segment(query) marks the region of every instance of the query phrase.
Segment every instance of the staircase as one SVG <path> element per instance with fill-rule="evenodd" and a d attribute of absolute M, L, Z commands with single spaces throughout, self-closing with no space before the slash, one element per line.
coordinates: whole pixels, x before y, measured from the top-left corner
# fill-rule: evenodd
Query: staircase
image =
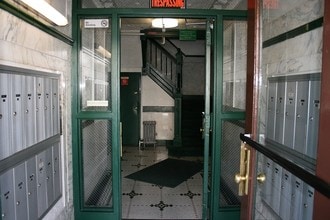
<path fill-rule="evenodd" d="M 182 96 L 182 104 L 181 109 L 182 107 L 181 129 L 182 145 L 182 150 L 184 154 L 189 156 L 196 155 L 203 155 L 203 147 L 204 143 L 202 135 L 201 129 L 203 125 L 202 123 L 203 119 L 202 112 L 204 112 L 204 96 Z"/>
<path fill-rule="evenodd" d="M 181 79 L 183 54 L 178 47 L 174 55 L 172 51 L 168 51 L 158 42 L 152 39 L 141 39 L 142 41 L 144 74 L 146 74 L 166 92 L 175 99 L 175 137 L 173 145 L 168 147 L 170 155 L 181 156 L 190 156 L 203 155 L 203 145 L 204 145 L 201 131 L 203 118 L 202 113 L 204 110 L 204 96 L 200 95 L 188 96 L 182 96 L 181 91 L 182 83 Z"/>

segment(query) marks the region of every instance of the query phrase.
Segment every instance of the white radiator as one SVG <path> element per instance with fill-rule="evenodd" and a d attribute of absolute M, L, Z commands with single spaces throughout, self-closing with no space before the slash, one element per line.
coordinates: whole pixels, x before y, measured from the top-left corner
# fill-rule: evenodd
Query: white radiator
<path fill-rule="evenodd" d="M 156 129 L 156 121 L 143 121 L 143 147 L 144 147 L 149 144 L 152 144 L 155 148 L 156 144 L 156 134 L 157 136 Z"/>

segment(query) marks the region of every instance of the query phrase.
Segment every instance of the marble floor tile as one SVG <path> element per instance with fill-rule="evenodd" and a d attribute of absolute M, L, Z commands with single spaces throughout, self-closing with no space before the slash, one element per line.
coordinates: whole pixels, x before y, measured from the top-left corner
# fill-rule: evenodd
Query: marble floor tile
<path fill-rule="evenodd" d="M 130 174 L 145 168 L 168 158 L 168 153 L 166 147 L 146 148 L 143 150 L 133 147 L 124 147 L 122 159 L 122 218 L 125 219 L 202 219 L 202 191 L 203 181 L 201 173 L 198 173 L 186 181 L 174 188 L 165 187 L 129 179 L 124 177 Z M 183 159 L 194 161 L 202 161 L 201 157 L 191 157 Z"/>

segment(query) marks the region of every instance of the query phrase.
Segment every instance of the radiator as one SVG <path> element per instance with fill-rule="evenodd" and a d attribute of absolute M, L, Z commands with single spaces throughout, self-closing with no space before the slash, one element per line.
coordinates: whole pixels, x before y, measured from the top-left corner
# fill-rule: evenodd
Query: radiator
<path fill-rule="evenodd" d="M 156 121 L 143 121 L 143 147 L 144 147 L 149 144 L 152 144 L 155 148 L 156 144 Z"/>

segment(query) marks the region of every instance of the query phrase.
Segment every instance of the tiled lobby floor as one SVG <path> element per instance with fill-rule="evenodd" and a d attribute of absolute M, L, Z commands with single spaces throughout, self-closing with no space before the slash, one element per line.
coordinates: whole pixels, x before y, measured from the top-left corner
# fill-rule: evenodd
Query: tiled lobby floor
<path fill-rule="evenodd" d="M 147 147 L 146 149 L 139 151 L 137 147 L 124 147 L 122 159 L 122 218 L 125 219 L 202 219 L 202 177 L 200 172 L 195 175 L 191 178 L 174 188 L 170 188 L 146 183 L 125 178 L 128 175 L 167 158 L 168 158 L 167 148 L 163 147 Z M 202 160 L 202 158 L 194 158 L 190 157 L 182 159 L 197 160 Z"/>

